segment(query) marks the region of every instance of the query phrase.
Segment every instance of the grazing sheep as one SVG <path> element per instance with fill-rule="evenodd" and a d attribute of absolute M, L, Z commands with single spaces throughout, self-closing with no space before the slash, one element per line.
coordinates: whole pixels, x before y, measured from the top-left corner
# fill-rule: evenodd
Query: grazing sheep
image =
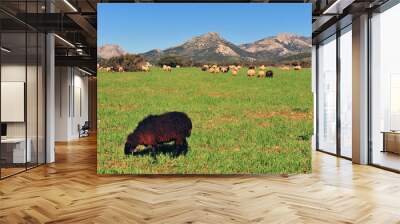
<path fill-rule="evenodd" d="M 254 66 L 250 66 L 247 72 L 247 75 L 248 77 L 252 77 L 256 75 L 256 71 Z"/>
<path fill-rule="evenodd" d="M 273 78 L 273 74 L 272 70 L 268 70 L 265 75 L 266 75 L 267 78 Z"/>
<path fill-rule="evenodd" d="M 288 66 L 285 66 L 281 67 L 281 70 L 285 70 L 286 71 L 290 70 L 290 67 Z"/>
<path fill-rule="evenodd" d="M 236 76 L 238 74 L 238 70 L 236 69 L 231 69 L 231 72 L 233 76 Z"/>
<path fill-rule="evenodd" d="M 150 71 L 150 67 L 146 65 L 142 65 L 141 68 L 141 70 L 145 72 L 149 72 Z"/>
<path fill-rule="evenodd" d="M 266 67 L 263 65 L 262 65 L 258 68 L 262 71 L 265 71 Z"/>
<path fill-rule="evenodd" d="M 220 68 L 216 65 L 212 65 L 209 69 L 209 72 L 212 73 L 219 73 L 220 72 Z"/>
<path fill-rule="evenodd" d="M 190 137 L 192 128 L 192 124 L 191 120 L 185 113 L 181 112 L 169 112 L 159 115 L 150 115 L 145 118 L 139 122 L 135 130 L 127 136 L 127 139 L 125 144 L 124 151 L 125 155 L 129 155 L 136 151 L 137 145 L 151 146 L 151 156 L 156 160 L 156 152 L 159 144 L 161 144 L 173 141 L 175 142 L 175 153 L 179 153 L 177 151 L 183 150 L 183 154 L 186 155 L 188 148 L 186 137 Z"/>
<path fill-rule="evenodd" d="M 106 72 L 111 72 L 112 71 L 112 67 L 106 67 Z"/>
<path fill-rule="evenodd" d="M 301 70 L 303 68 L 299 65 L 298 65 L 294 67 L 294 70 Z"/>
<path fill-rule="evenodd" d="M 124 68 L 122 66 L 118 66 L 118 72 L 124 72 Z"/>
<path fill-rule="evenodd" d="M 233 65 L 229 66 L 229 67 L 233 76 L 236 76 L 238 73 L 238 68 L 234 65 Z"/>
<path fill-rule="evenodd" d="M 264 78 L 266 76 L 266 72 L 264 70 L 260 70 L 259 72 L 258 70 L 258 74 L 257 77 L 262 78 Z"/>
<path fill-rule="evenodd" d="M 226 73 L 229 71 L 229 67 L 221 66 L 220 69 L 221 72 Z"/>
<path fill-rule="evenodd" d="M 239 65 L 237 67 L 238 71 L 239 70 L 243 67 Z"/>
<path fill-rule="evenodd" d="M 176 65 L 176 68 L 180 68 L 181 66 L 180 65 Z"/>
<path fill-rule="evenodd" d="M 171 72 L 172 70 L 171 66 L 163 65 L 162 69 L 165 71 L 167 71 Z"/>
<path fill-rule="evenodd" d="M 149 68 L 150 70 L 150 67 L 154 66 L 150 63 L 148 62 L 146 62 L 145 66 Z"/>
<path fill-rule="evenodd" d="M 209 66 L 207 65 L 203 65 L 201 70 L 204 71 L 208 71 L 209 70 Z"/>

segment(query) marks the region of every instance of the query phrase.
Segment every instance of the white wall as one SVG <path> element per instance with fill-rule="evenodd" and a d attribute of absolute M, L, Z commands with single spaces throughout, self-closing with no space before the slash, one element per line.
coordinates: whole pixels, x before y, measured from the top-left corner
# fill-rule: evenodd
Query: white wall
<path fill-rule="evenodd" d="M 27 117 L 27 121 L 15 122 L 7 122 L 7 137 L 12 138 L 16 137 L 19 138 L 24 138 L 26 135 L 31 145 L 29 146 L 32 151 L 32 162 L 36 162 L 37 158 L 39 163 L 44 163 L 45 144 L 44 135 L 45 133 L 44 128 L 45 124 L 44 115 L 44 83 L 43 81 L 44 75 L 40 66 L 32 65 L 25 66 L 25 64 L 11 63 L 3 63 L 1 67 L 2 75 L 2 82 L 24 82 L 26 85 L 26 108 L 24 101 L 22 108 L 19 109 L 21 113 L 26 113 Z M 11 108 L 4 107 L 0 110 L 11 110 Z M 24 90 L 22 90 L 21 94 L 24 94 Z M 8 97 L 3 95 L 2 97 Z M 7 111 L 12 113 L 12 111 Z M 26 79 L 27 76 L 27 83 Z"/>
<path fill-rule="evenodd" d="M 83 125 L 88 119 L 88 78 L 81 72 L 78 69 L 70 67 L 56 67 L 56 75 L 55 108 L 55 128 L 56 126 L 55 137 L 55 141 L 70 141 L 79 138 L 78 125 Z M 82 112 L 80 113 L 78 105 L 81 105 Z M 79 97 L 81 101 L 79 104 Z"/>
<path fill-rule="evenodd" d="M 55 141 L 67 141 L 69 137 L 68 138 L 69 128 L 68 120 L 69 114 L 69 95 L 68 97 L 70 81 L 69 68 L 65 67 L 56 67 L 55 70 L 55 114 L 54 112 L 55 118 Z"/>

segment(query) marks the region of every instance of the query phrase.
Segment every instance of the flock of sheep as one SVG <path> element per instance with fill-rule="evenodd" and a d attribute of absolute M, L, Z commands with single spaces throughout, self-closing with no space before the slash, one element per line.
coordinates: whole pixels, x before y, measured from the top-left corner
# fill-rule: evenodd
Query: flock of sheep
<path fill-rule="evenodd" d="M 250 77 L 252 77 L 256 76 L 260 78 L 264 78 L 266 77 L 271 78 L 273 77 L 273 73 L 272 70 L 267 70 L 267 68 L 263 65 L 261 65 L 258 70 L 258 72 L 256 71 L 256 67 L 252 66 L 250 66 L 247 72 L 247 76 Z"/>
<path fill-rule="evenodd" d="M 111 67 L 103 67 L 98 64 L 97 67 L 98 71 L 107 72 L 115 72 L 113 71 L 120 72 L 124 72 L 124 70 L 122 66 L 119 66 L 115 68 Z"/>
<path fill-rule="evenodd" d="M 238 72 L 241 68 L 240 64 L 239 66 L 232 65 L 228 66 L 209 65 L 203 65 L 201 69 L 203 70 L 201 71 L 206 71 L 212 73 L 226 73 L 230 71 L 231 71 L 232 75 L 236 76 Z"/>
<path fill-rule="evenodd" d="M 230 71 L 233 76 L 237 75 L 242 66 L 238 65 L 221 66 L 215 65 L 203 65 L 200 70 L 212 73 L 227 73 Z M 258 69 L 254 66 L 249 66 L 247 72 L 248 77 L 268 78 L 272 78 L 273 74 L 272 70 L 268 70 L 266 66 L 262 65 L 258 67 Z M 116 68 L 108 67 L 100 67 L 99 64 L 97 66 L 99 71 L 111 72 L 115 71 L 120 72 L 124 72 L 124 69 L 121 65 Z M 144 72 L 149 72 L 152 66 L 148 61 L 146 63 L 140 66 L 140 70 Z M 162 68 L 163 71 L 172 72 L 172 67 L 168 65 L 163 65 Z M 279 69 L 284 70 L 288 71 L 292 68 L 288 66 L 284 66 Z M 299 65 L 293 67 L 294 70 L 300 70 L 303 68 Z M 181 68 L 178 64 L 175 68 Z"/>
<path fill-rule="evenodd" d="M 239 64 L 238 66 L 234 65 L 226 66 L 210 65 L 203 65 L 201 69 L 203 70 L 201 71 L 206 71 L 212 73 L 226 73 L 230 71 L 233 76 L 236 76 L 241 68 L 242 68 Z M 262 65 L 258 67 L 258 69 L 254 66 L 249 66 L 248 70 L 247 71 L 247 75 L 248 77 L 252 77 L 265 78 L 265 77 L 269 78 L 273 78 L 273 72 L 272 70 L 268 70 L 266 66 Z M 294 70 L 300 70 L 303 68 L 302 67 L 298 65 L 293 67 Z M 279 69 L 283 70 L 290 70 L 291 68 L 287 66 L 284 66 Z"/>

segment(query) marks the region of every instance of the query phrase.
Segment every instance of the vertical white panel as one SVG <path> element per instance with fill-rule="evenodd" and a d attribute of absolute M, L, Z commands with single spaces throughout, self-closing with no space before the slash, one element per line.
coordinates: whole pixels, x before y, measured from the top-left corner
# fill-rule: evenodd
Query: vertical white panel
<path fill-rule="evenodd" d="M 342 31 L 340 38 L 340 110 L 341 132 L 341 155 L 351 158 L 352 156 L 352 35 L 351 26 Z"/>
<path fill-rule="evenodd" d="M 359 17 L 354 19 L 352 27 L 353 31 L 352 36 L 352 69 L 353 73 L 352 86 L 352 93 L 353 97 L 352 102 L 352 159 L 354 163 L 367 164 L 368 160 L 368 15 L 362 15 Z"/>
<path fill-rule="evenodd" d="M 1 82 L 1 122 L 24 122 L 24 116 L 25 86 L 25 82 Z"/>
<path fill-rule="evenodd" d="M 55 161 L 55 146 L 54 142 L 55 130 L 55 49 L 55 45 L 54 34 L 47 34 L 47 50 L 46 54 L 47 58 L 47 64 L 46 81 L 47 89 L 46 96 L 47 94 L 46 123 L 46 141 L 47 145 L 46 154 L 46 163 L 51 163 Z"/>
<path fill-rule="evenodd" d="M 318 103 L 318 126 L 319 124 L 318 131 L 318 143 L 319 149 L 332 153 L 336 153 L 336 74 L 336 36 L 334 35 L 319 46 L 318 59 Z"/>

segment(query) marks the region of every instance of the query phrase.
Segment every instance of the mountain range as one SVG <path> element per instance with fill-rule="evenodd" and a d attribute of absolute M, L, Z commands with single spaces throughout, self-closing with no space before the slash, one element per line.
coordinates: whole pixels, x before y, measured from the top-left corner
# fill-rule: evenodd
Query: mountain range
<path fill-rule="evenodd" d="M 311 38 L 289 33 L 282 33 L 275 36 L 269 37 L 249 43 L 237 45 L 225 39 L 215 32 L 208 33 L 194 37 L 180 45 L 162 50 L 156 49 L 143 53 L 139 54 L 149 61 L 155 63 L 164 55 L 175 55 L 180 56 L 188 60 L 199 63 L 221 63 L 242 61 L 251 62 L 259 61 L 277 63 L 285 61 L 304 60 L 309 60 L 311 57 Z M 105 58 L 112 56 L 118 56 L 126 53 L 122 48 L 117 45 L 104 45 L 98 49 L 98 57 Z"/>

